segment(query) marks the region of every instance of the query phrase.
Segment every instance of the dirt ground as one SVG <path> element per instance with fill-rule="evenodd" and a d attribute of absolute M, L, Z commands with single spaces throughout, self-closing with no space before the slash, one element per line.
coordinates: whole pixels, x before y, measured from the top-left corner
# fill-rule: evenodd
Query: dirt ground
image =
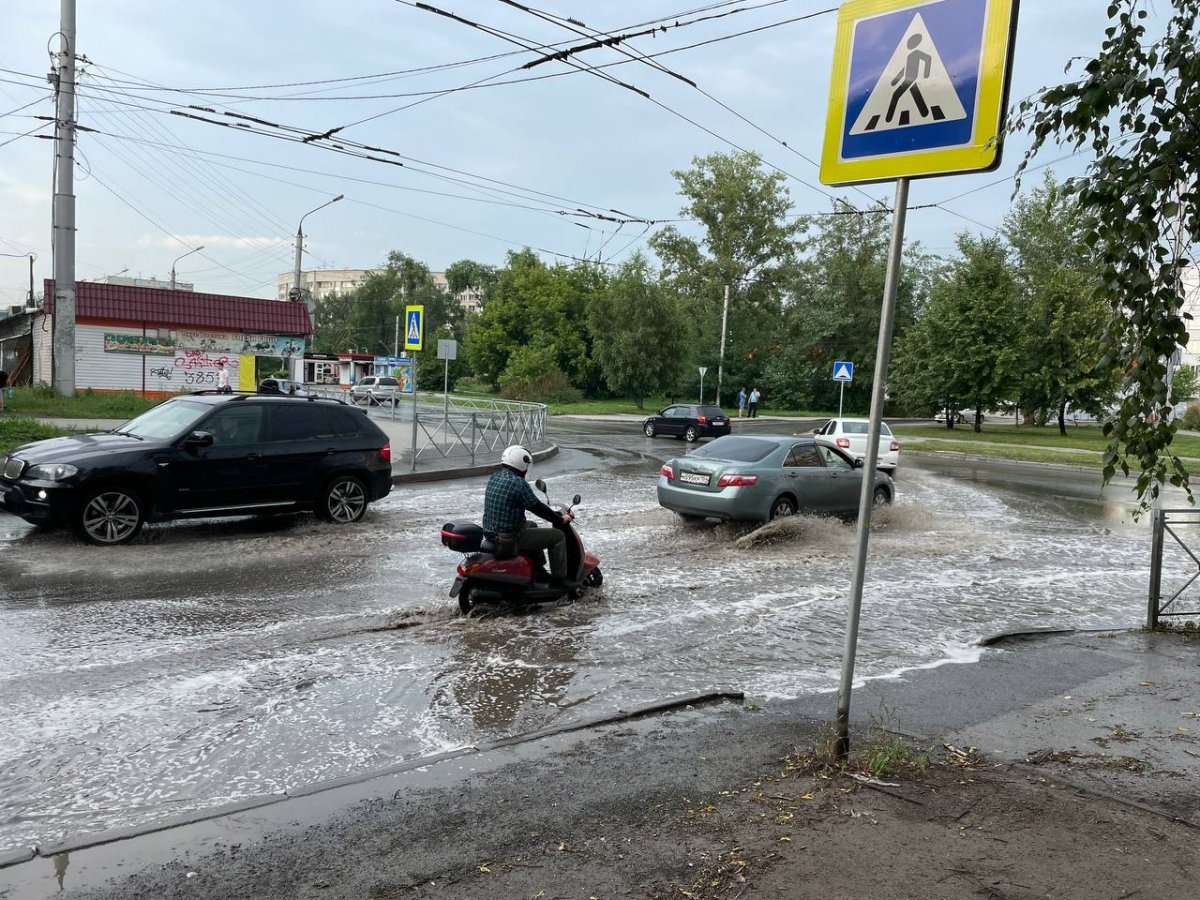
<path fill-rule="evenodd" d="M 945 752 L 923 772 L 911 768 L 868 784 L 847 774 L 810 774 L 803 760 L 784 759 L 779 771 L 711 796 L 648 798 L 638 822 L 596 817 L 583 834 L 566 835 L 535 829 L 502 852 L 464 868 L 427 872 L 407 883 L 376 885 L 371 899 L 519 897 L 534 899 L 636 897 L 656 900 L 735 900 L 741 898 L 852 900 L 875 898 L 926 900 L 1024 900 L 1028 898 L 1080 898 L 1112 900 L 1195 897 L 1200 865 L 1200 828 L 1056 782 L 1036 764 L 995 766 Z"/>

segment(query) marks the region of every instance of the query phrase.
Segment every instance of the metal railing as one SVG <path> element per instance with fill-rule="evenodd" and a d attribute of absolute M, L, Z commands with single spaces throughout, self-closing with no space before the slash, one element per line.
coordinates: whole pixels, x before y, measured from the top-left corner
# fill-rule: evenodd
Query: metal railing
<path fill-rule="evenodd" d="M 1162 617 L 1200 616 L 1200 608 L 1188 611 L 1181 608 L 1184 604 L 1181 599 L 1185 591 L 1200 578 L 1200 558 L 1183 540 L 1177 530 L 1182 527 L 1200 525 L 1200 509 L 1160 509 L 1152 511 L 1152 552 L 1147 613 L 1147 628 L 1155 628 Z M 1163 578 L 1163 560 L 1167 534 L 1171 537 L 1191 561 L 1187 568 L 1190 574 L 1179 588 L 1164 601 Z"/>

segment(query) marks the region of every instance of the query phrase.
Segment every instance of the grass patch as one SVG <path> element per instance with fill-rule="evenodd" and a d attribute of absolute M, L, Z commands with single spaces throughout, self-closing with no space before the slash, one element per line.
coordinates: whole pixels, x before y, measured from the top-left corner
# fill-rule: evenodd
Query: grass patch
<path fill-rule="evenodd" d="M 106 393 L 95 393 L 89 389 L 77 393 L 72 397 L 59 397 L 49 385 L 14 387 L 13 396 L 6 399 L 6 408 L 16 415 L 73 418 L 100 418 L 129 419 L 157 405 L 160 401 L 147 398 L 132 392 Z"/>
<path fill-rule="evenodd" d="M 902 452 L 923 453 L 953 452 L 974 456 L 1025 462 L 1078 466 L 1094 468 L 1098 471 L 1103 467 L 1103 458 L 1100 454 L 1081 451 L 1057 451 L 1049 449 L 997 446 L 980 442 L 928 441 L 919 443 L 902 444 Z"/>
<path fill-rule="evenodd" d="M 943 426 L 893 425 L 893 431 L 899 438 L 914 437 L 970 444 L 982 443 L 1032 446 L 1101 452 L 1105 450 L 1108 442 L 1099 426 L 1069 426 L 1066 437 L 1060 435 L 1056 426 L 1031 426 L 986 422 L 979 433 L 975 433 L 970 426 L 957 426 L 949 430 Z M 1200 457 L 1200 438 L 1186 435 L 1176 435 L 1171 444 L 1171 452 L 1181 456 Z"/>
<path fill-rule="evenodd" d="M 0 456 L 14 448 L 29 442 L 43 439 L 63 436 L 72 433 L 63 429 L 53 426 L 44 424 L 30 417 L 10 416 L 6 415 L 0 419 Z"/>
<path fill-rule="evenodd" d="M 895 713 L 881 704 L 879 711 L 871 716 L 870 724 L 862 735 L 851 735 L 850 752 L 846 758 L 839 758 L 836 752 L 837 739 L 833 722 L 822 723 L 813 747 L 809 751 L 799 750 L 784 758 L 784 775 L 805 775 L 828 778 L 840 775 L 849 775 L 877 779 L 924 772 L 931 764 L 929 753 L 918 747 L 910 740 L 895 733 L 892 723 L 895 719 Z"/>

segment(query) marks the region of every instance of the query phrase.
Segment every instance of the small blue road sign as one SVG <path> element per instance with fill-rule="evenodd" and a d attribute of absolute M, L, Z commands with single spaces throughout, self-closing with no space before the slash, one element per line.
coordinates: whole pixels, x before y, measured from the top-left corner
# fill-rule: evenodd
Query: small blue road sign
<path fill-rule="evenodd" d="M 850 383 L 853 378 L 854 363 L 849 361 L 835 361 L 833 368 L 833 374 L 832 379 L 836 382 Z"/>
<path fill-rule="evenodd" d="M 1012 35 L 1015 29 L 1017 0 L 853 0 L 841 8 L 821 179 L 828 184 L 846 184 L 897 178 L 985 170 L 1000 163 L 1000 140 L 1009 79 Z"/>
<path fill-rule="evenodd" d="M 424 305 L 408 305 L 406 309 L 406 319 L 405 338 L 403 346 L 405 350 L 414 351 L 419 351 L 423 350 L 424 328 Z"/>

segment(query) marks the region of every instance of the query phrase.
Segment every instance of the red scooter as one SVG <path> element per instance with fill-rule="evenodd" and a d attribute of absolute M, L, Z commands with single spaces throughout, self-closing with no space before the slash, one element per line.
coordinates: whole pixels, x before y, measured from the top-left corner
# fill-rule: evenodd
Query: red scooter
<path fill-rule="evenodd" d="M 441 528 L 442 545 L 466 556 L 457 568 L 457 576 L 449 594 L 458 600 L 460 610 L 465 614 L 480 603 L 508 603 L 516 605 L 532 605 L 560 600 L 564 596 L 578 598 L 588 588 L 601 586 L 603 579 L 598 557 L 584 551 L 579 535 L 570 523 L 552 526 L 564 532 L 567 561 L 566 583 L 561 587 L 549 586 L 541 550 L 522 554 L 507 554 L 492 541 L 485 539 L 481 525 L 465 522 L 448 522 Z M 546 496 L 546 484 L 539 478 L 534 486 Z M 580 502 L 580 496 L 576 494 L 567 512 Z"/>

